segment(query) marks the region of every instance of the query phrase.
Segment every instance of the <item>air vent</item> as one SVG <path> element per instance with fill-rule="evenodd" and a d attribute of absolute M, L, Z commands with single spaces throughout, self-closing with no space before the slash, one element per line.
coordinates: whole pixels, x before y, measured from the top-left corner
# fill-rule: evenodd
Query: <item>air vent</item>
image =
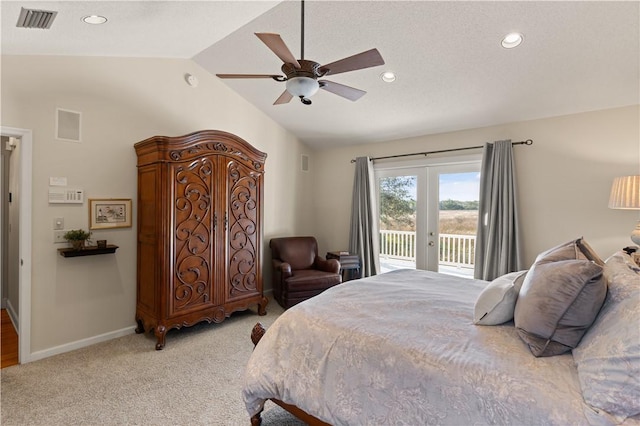
<path fill-rule="evenodd" d="M 27 28 L 48 29 L 52 26 L 53 21 L 58 12 L 52 11 L 37 10 L 21 8 L 20 16 L 17 23 L 17 27 L 22 28 Z"/>

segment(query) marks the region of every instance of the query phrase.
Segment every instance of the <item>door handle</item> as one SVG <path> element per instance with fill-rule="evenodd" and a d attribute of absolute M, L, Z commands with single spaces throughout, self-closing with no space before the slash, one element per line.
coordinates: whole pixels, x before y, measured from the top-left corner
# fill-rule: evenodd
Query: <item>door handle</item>
<path fill-rule="evenodd" d="M 430 246 L 435 246 L 435 242 L 433 241 L 429 241 L 428 244 Z"/>

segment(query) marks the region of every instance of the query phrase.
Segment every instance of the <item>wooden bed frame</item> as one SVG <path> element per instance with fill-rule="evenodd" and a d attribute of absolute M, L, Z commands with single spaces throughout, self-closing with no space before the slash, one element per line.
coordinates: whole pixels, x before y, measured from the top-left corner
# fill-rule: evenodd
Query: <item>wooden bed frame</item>
<path fill-rule="evenodd" d="M 331 426 L 331 425 L 307 413 L 303 410 L 294 405 L 288 404 L 276 399 L 269 399 L 297 418 L 311 426 Z M 265 326 L 258 322 L 253 328 L 251 334 L 251 339 L 255 347 L 266 332 Z M 260 426 L 262 422 L 261 415 L 262 411 L 251 417 L 251 426 Z"/>

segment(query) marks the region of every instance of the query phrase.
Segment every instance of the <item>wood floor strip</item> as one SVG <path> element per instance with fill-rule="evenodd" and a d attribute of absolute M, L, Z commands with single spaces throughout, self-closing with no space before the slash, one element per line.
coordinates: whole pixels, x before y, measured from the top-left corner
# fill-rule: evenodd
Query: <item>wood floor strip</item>
<path fill-rule="evenodd" d="M 0 368 L 3 368 L 18 364 L 18 335 L 5 308 L 1 310 L 0 333 Z"/>

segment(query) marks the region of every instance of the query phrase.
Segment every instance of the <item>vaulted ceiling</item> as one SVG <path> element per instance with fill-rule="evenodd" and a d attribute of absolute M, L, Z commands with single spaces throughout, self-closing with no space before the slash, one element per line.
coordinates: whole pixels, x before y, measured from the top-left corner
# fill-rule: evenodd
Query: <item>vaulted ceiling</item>
<path fill-rule="evenodd" d="M 332 76 L 326 79 L 367 91 L 366 95 L 354 102 L 322 90 L 312 97 L 313 105 L 304 105 L 295 99 L 284 105 L 271 105 L 284 90 L 284 84 L 270 79 L 223 80 L 228 86 L 310 145 L 319 148 L 403 138 L 629 105 L 640 103 L 640 2 L 452 1 L 305 1 L 305 58 L 324 64 L 376 47 L 382 55 L 386 65 Z M 211 74 L 226 73 L 280 74 L 281 61 L 253 34 L 257 32 L 279 33 L 297 58 L 301 53 L 300 2 L 296 1 L 48 1 L 1 1 L 2 54 L 73 55 L 191 58 Z M 16 28 L 21 7 L 59 12 L 49 30 Z M 523 33 L 524 42 L 513 50 L 501 47 L 501 39 L 509 32 Z M 86 25 L 80 18 L 94 13 L 108 18 L 106 25 Z M 379 75 L 388 70 L 396 73 L 396 82 L 384 83 Z"/>

